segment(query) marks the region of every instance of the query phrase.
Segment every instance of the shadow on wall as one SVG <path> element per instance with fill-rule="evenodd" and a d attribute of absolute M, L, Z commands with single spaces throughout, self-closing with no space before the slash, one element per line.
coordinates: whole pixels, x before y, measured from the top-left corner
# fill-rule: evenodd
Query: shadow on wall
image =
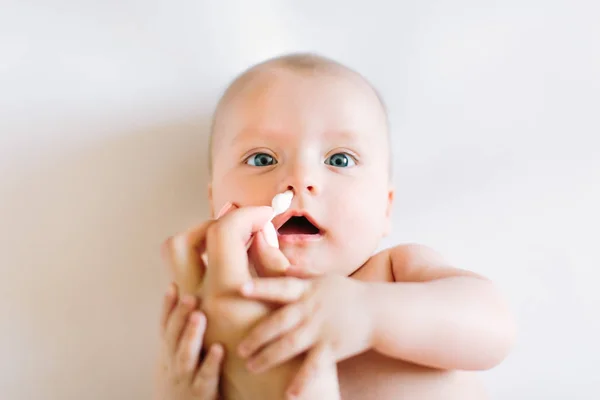
<path fill-rule="evenodd" d="M 0 258 L 8 275 L 0 284 L 5 300 L 2 305 L 4 345 L 0 384 L 3 389 L 2 398 L 20 399 L 30 398 L 63 399 L 69 398 L 110 399 L 151 398 L 153 365 L 157 351 L 158 325 L 162 296 L 167 284 L 166 270 L 160 259 L 159 246 L 166 237 L 208 217 L 206 194 L 207 173 L 206 140 L 209 118 L 202 118 L 121 135 L 85 149 L 40 160 L 36 169 L 0 177 L 0 218 L 4 225 Z"/>

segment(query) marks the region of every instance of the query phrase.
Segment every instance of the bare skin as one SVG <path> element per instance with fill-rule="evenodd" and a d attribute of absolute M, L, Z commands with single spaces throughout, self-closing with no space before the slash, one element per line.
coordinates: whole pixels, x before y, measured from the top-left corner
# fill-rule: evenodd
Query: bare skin
<path fill-rule="evenodd" d="M 342 398 L 347 399 L 375 398 L 380 399 L 397 399 L 399 394 L 410 394 L 410 399 L 486 399 L 487 395 L 473 373 L 465 371 L 457 371 L 445 367 L 444 363 L 454 363 L 454 360 L 445 361 L 442 355 L 443 347 L 451 345 L 440 335 L 439 344 L 440 350 L 433 348 L 433 354 L 426 356 L 427 351 L 419 351 L 420 341 L 410 338 L 411 332 L 407 329 L 407 341 L 413 343 L 414 349 L 399 350 L 395 338 L 382 339 L 373 335 L 370 349 L 355 356 L 341 360 L 338 364 L 338 371 Z M 402 245 L 378 253 L 349 278 L 373 286 L 378 291 L 382 291 L 382 286 L 399 283 L 396 279 L 405 279 L 404 283 L 414 283 L 441 282 L 446 278 L 484 279 L 473 273 L 448 266 L 440 256 L 430 249 L 423 246 L 411 245 Z M 273 301 L 293 298 L 297 289 L 292 281 L 285 284 L 288 293 L 278 292 L 277 283 L 272 280 L 263 280 L 263 287 L 258 280 L 254 292 L 250 297 Z M 491 361 L 484 356 L 480 359 L 473 358 L 457 361 L 466 365 L 471 362 L 473 369 L 478 369 Z M 503 348 L 498 348 L 497 353 L 502 357 Z M 386 316 L 385 324 L 390 324 L 390 317 Z M 422 332 L 418 330 L 413 333 L 419 336 Z M 382 308 L 376 302 L 374 308 Z M 430 344 L 423 342 L 424 346 L 430 347 Z M 412 357 L 414 362 L 407 361 Z"/>
<path fill-rule="evenodd" d="M 226 296 L 215 302 L 214 293 L 230 286 L 233 291 L 250 278 L 245 273 L 231 279 L 231 274 L 223 284 L 216 280 L 201 278 L 204 283 L 195 283 L 181 274 L 176 277 L 179 284 L 188 290 L 194 285 L 205 288 L 204 292 L 198 288 L 195 293 L 201 293 L 204 300 L 214 304 L 203 308 L 209 320 L 216 321 L 205 341 L 205 348 L 216 342 L 223 344 L 230 358 L 221 377 L 223 388 L 223 399 L 282 398 L 290 381 L 301 368 L 304 357 L 297 357 L 291 361 L 258 375 L 249 372 L 244 363 L 244 359 L 236 355 L 236 347 L 258 319 L 259 321 L 275 309 L 254 301 L 250 301 L 234 296 Z M 376 350 L 369 350 L 337 363 L 341 396 L 345 399 L 361 399 L 365 398 L 394 399 L 400 394 L 409 393 L 413 399 L 487 399 L 486 395 L 479 382 L 472 373 L 431 368 L 387 356 Z M 448 267 L 437 254 L 425 248 L 417 247 L 420 251 L 416 252 L 414 244 L 395 247 L 395 257 L 390 257 L 389 250 L 377 254 L 353 274 L 350 278 L 366 283 L 394 282 L 394 272 L 405 271 L 405 276 L 401 277 L 415 282 L 439 279 L 449 276 L 475 276 L 473 273 Z M 263 263 L 285 263 L 284 259 L 270 255 L 259 260 Z M 305 398 L 317 395 L 309 388 L 304 392 Z M 258 249 L 265 248 L 263 240 L 257 240 Z M 218 381 L 218 370 L 213 370 L 213 381 Z M 188 266 L 179 265 L 179 271 L 190 270 Z M 268 265 L 273 271 L 280 268 L 276 265 Z M 319 374 L 332 372 L 320 370 Z"/>
<path fill-rule="evenodd" d="M 487 396 L 480 383 L 473 373 L 430 368 L 398 359 L 391 358 L 375 350 L 370 350 L 342 361 L 337 366 L 341 396 L 345 399 L 362 399 L 366 398 L 389 399 L 396 399 L 399 394 L 410 393 L 411 399 L 486 399 Z M 236 347 L 249 329 L 248 321 L 266 316 L 272 309 L 259 302 L 241 299 L 234 296 L 226 300 L 217 302 L 218 306 L 203 307 L 210 321 L 221 321 L 213 325 L 212 333 L 217 339 L 207 339 L 204 344 L 206 349 L 216 342 L 224 344 L 230 359 L 221 377 L 224 394 L 222 399 L 260 399 L 282 398 L 290 381 L 301 367 L 303 358 L 299 357 L 264 373 L 256 375 L 248 371 L 242 358 L 236 355 Z M 389 255 L 387 251 L 375 255 L 369 262 L 352 274 L 351 278 L 364 282 L 392 282 L 394 278 Z M 433 272 L 440 277 L 456 272 L 449 268 L 440 268 L 440 259 L 434 252 L 426 253 L 421 252 L 420 264 L 425 263 L 426 267 L 413 271 L 413 280 L 426 279 L 431 279 L 430 268 L 439 268 Z M 412 246 L 397 247 L 405 249 L 406 257 L 402 261 L 406 264 L 400 267 L 408 271 L 411 261 L 415 263 Z M 219 368 L 214 368 L 203 376 L 209 382 L 216 383 L 219 379 Z M 179 284 L 188 290 L 195 284 L 181 273 L 177 278 Z M 215 396 L 188 397 L 201 399 L 216 398 L 216 388 L 200 387 L 200 393 L 207 393 Z M 243 273 L 243 279 L 248 279 L 247 275 Z M 198 287 L 208 287 L 199 283 Z M 213 297 L 204 295 L 204 299 Z M 310 393 L 310 387 L 306 393 Z"/>
<path fill-rule="evenodd" d="M 307 217 L 319 231 L 312 237 L 279 232 L 280 250 L 266 249 L 258 240 L 249 258 L 265 258 L 270 269 L 281 270 L 279 263 L 293 263 L 292 273 L 313 271 L 303 277 L 253 278 L 249 293 L 241 288 L 249 278 L 246 264 L 231 274 L 227 254 L 237 254 L 239 264 L 245 252 L 222 246 L 212 252 L 222 254 L 222 259 L 208 258 L 217 267 L 208 269 L 207 280 L 200 286 L 199 269 L 187 268 L 187 275 L 175 274 L 175 281 L 183 285 L 193 282 L 186 292 L 201 295 L 208 322 L 205 346 L 223 341 L 229 363 L 224 363 L 224 388 L 257 389 L 252 395 L 263 399 L 273 386 L 280 396 L 289 382 L 289 389 L 305 395 L 312 385 L 311 377 L 323 377 L 319 366 L 337 363 L 342 398 L 481 399 L 485 398 L 471 372 L 492 368 L 503 360 L 513 343 L 513 323 L 502 296 L 487 279 L 449 265 L 434 252 L 421 246 L 403 245 L 372 256 L 381 239 L 389 232 L 394 191 L 390 183 L 386 115 L 371 90 L 353 76 L 336 70 L 314 73 L 276 65 L 266 66 L 228 100 L 215 127 L 214 157 L 209 197 L 212 212 L 231 201 L 245 207 L 268 204 L 274 195 L 290 189 L 295 193 L 290 211 Z M 278 230 L 290 215 L 280 215 L 272 222 Z M 325 389 L 305 398 L 332 398 Z M 244 303 L 232 294 L 236 292 L 260 303 Z M 191 351 L 202 344 L 202 335 L 196 333 Z M 182 400 L 204 397 L 171 397 Z M 232 320 L 220 320 L 225 313 Z"/>
<path fill-rule="evenodd" d="M 343 361 L 338 364 L 339 381 L 342 398 L 350 400 L 356 399 L 374 398 L 384 400 L 391 399 L 397 399 L 399 395 L 410 395 L 409 399 L 422 400 L 436 400 L 440 399 L 455 400 L 483 400 L 489 398 L 479 380 L 473 372 L 435 369 L 389 357 L 375 350 L 370 350 L 351 358 Z M 365 282 L 394 282 L 393 270 L 387 250 L 374 256 L 368 263 L 351 275 L 352 278 Z M 398 264 L 403 261 L 404 265 L 396 265 L 397 269 L 408 270 L 410 266 L 413 251 L 410 244 L 395 249 L 403 249 L 407 256 L 404 260 L 396 260 Z M 425 262 L 426 267 L 436 267 L 440 265 L 440 257 L 430 251 L 421 262 Z M 441 271 L 437 271 L 440 276 L 444 275 Z"/>
<path fill-rule="evenodd" d="M 249 231 L 247 220 L 250 212 L 256 212 L 256 208 L 244 209 L 244 214 L 223 215 L 223 221 L 210 221 L 186 233 L 184 237 L 185 255 L 181 254 L 181 244 L 175 244 L 173 240 L 169 240 L 166 245 L 174 273 L 175 283 L 181 288 L 182 294 L 194 295 L 201 298 L 200 308 L 209 321 L 204 332 L 204 348 L 209 349 L 216 343 L 223 346 L 226 355 L 220 379 L 221 398 L 227 400 L 282 399 L 291 380 L 305 360 L 305 356 L 299 356 L 264 374 L 252 374 L 246 367 L 243 359 L 237 355 L 235 350 L 242 338 L 256 322 L 270 313 L 275 308 L 262 302 L 241 297 L 237 292 L 238 286 L 251 279 L 249 264 L 242 239 L 259 230 L 260 223 L 268 213 L 262 212 L 263 218 L 254 216 L 253 231 Z M 311 399 L 323 396 L 328 399 L 339 399 L 339 390 L 336 365 L 332 356 L 325 349 L 315 363 L 318 373 L 300 398 Z M 207 248 L 211 267 L 206 269 L 198 255 L 198 250 Z M 278 260 L 268 255 L 258 260 L 266 271 L 269 267 L 270 260 Z M 213 375 L 209 380 L 218 381 L 218 370 L 212 369 Z M 214 396 L 214 387 L 207 390 L 210 396 Z M 262 237 L 258 235 L 256 243 L 261 243 Z M 236 240 L 240 242 L 237 247 L 231 244 Z M 237 248 L 242 254 L 234 254 Z"/>

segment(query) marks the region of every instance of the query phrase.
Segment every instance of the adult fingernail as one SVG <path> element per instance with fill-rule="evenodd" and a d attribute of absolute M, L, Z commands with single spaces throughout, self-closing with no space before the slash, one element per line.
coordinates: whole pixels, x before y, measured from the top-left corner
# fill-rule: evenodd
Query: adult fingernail
<path fill-rule="evenodd" d="M 227 202 L 220 210 L 217 214 L 216 219 L 218 219 L 227 213 L 231 208 L 233 204 L 231 202 Z"/>
<path fill-rule="evenodd" d="M 279 244 L 278 239 L 277 232 L 274 227 L 272 223 L 273 222 L 268 222 L 263 229 L 262 232 L 266 242 L 272 247 L 277 248 L 279 248 Z"/>
<path fill-rule="evenodd" d="M 224 351 L 222 345 L 218 344 L 213 344 L 210 348 L 210 350 L 209 350 L 213 355 L 218 356 L 222 355 L 223 351 Z"/>
<path fill-rule="evenodd" d="M 247 295 L 251 293 L 253 289 L 253 284 L 252 282 L 248 282 L 242 285 L 241 290 L 242 293 Z"/>
<path fill-rule="evenodd" d="M 190 322 L 194 324 L 199 324 L 202 318 L 201 314 L 199 313 L 192 313 L 189 318 Z"/>
<path fill-rule="evenodd" d="M 192 306 L 194 303 L 194 297 L 190 295 L 184 295 L 181 300 L 184 305 L 188 306 Z"/>
<path fill-rule="evenodd" d="M 204 252 L 203 254 L 202 252 L 201 259 L 204 264 L 204 266 L 208 266 L 208 257 L 207 252 Z"/>
<path fill-rule="evenodd" d="M 173 297 L 175 294 L 175 288 L 173 283 L 170 283 L 167 289 L 166 294 L 169 297 Z"/>
<path fill-rule="evenodd" d="M 177 258 L 178 262 L 183 264 L 187 263 L 188 259 L 188 239 L 186 234 L 182 233 L 175 236 L 172 241 L 173 245 L 174 252 Z"/>

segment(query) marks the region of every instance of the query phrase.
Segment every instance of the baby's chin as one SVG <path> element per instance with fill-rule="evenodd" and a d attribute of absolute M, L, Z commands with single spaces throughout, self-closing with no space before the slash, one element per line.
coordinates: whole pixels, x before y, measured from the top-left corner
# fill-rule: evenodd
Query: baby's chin
<path fill-rule="evenodd" d="M 344 275 L 345 271 L 340 271 L 340 266 L 335 263 L 335 258 L 325 252 L 314 249 L 306 248 L 286 248 L 285 246 L 281 248 L 281 250 L 288 260 L 293 270 L 293 275 L 307 276 L 328 273 L 340 274 Z"/>
<path fill-rule="evenodd" d="M 321 269 L 323 262 L 323 257 L 319 257 L 319 253 L 308 247 L 303 247 L 284 244 L 280 245 L 280 249 L 292 266 L 297 269 L 310 270 Z"/>

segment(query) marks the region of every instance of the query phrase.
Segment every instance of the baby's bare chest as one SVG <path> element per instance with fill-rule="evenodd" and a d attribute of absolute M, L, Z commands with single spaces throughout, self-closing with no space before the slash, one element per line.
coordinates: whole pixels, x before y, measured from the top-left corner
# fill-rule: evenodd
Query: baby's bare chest
<path fill-rule="evenodd" d="M 341 393 L 344 400 L 359 400 L 374 399 L 378 400 L 397 399 L 424 400 L 452 400 L 456 399 L 465 400 L 483 400 L 487 398 L 480 382 L 473 373 L 440 371 L 422 367 L 389 358 L 371 351 L 342 362 L 338 364 L 338 370 Z"/>

